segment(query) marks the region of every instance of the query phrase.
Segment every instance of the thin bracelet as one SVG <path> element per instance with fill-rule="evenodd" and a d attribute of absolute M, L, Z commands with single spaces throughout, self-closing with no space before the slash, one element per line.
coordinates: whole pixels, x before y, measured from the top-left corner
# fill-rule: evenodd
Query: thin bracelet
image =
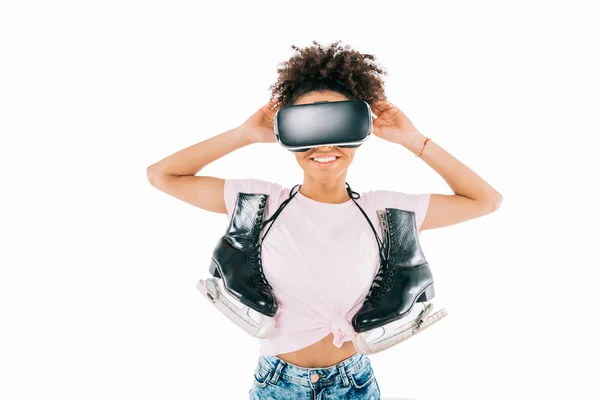
<path fill-rule="evenodd" d="M 427 137 L 425 141 L 424 142 L 423 146 L 420 153 L 417 157 L 418 158 L 420 158 L 422 155 L 425 147 L 428 142 L 432 138 Z"/>

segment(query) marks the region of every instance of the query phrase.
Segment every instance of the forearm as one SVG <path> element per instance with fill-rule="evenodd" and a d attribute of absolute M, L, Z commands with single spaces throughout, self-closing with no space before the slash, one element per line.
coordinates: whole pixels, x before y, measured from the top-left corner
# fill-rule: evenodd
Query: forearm
<path fill-rule="evenodd" d="M 244 134 L 242 126 L 230 130 L 188 147 L 177 152 L 161 160 L 147 168 L 147 172 L 149 176 L 154 174 L 183 176 L 188 175 L 194 175 L 208 164 L 236 150 L 253 143 L 248 135 Z"/>
<path fill-rule="evenodd" d="M 420 158 L 439 174 L 456 194 L 478 201 L 499 205 L 502 200 L 502 195 L 483 179 L 472 170 L 442 148 L 433 140 L 429 140 L 423 150 L 423 147 L 426 137 L 419 132 L 408 135 L 400 144 L 416 155 L 420 155 L 422 148 L 423 152 Z"/>

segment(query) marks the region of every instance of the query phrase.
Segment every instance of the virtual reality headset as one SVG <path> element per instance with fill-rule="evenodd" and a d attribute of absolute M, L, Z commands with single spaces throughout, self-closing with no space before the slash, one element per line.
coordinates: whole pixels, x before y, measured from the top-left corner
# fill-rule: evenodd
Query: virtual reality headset
<path fill-rule="evenodd" d="M 368 103 L 361 100 L 346 100 L 332 102 L 326 101 L 297 105 L 286 106 L 277 111 L 274 118 L 274 130 L 277 142 L 290 151 L 299 152 L 306 151 L 311 148 L 322 146 L 336 146 L 346 148 L 353 148 L 362 145 L 372 132 L 372 112 Z"/>

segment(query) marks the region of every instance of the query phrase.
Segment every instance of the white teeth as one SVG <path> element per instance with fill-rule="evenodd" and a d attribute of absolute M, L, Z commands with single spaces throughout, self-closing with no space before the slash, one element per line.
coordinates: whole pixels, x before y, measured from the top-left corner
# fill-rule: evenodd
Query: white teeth
<path fill-rule="evenodd" d="M 336 157 L 329 157 L 325 158 L 314 158 L 315 161 L 320 162 L 327 162 L 332 161 L 336 159 Z"/>

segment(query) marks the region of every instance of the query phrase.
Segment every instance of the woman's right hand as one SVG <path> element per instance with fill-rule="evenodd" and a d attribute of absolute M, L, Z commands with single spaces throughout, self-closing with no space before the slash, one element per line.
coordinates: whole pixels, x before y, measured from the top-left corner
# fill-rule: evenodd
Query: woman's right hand
<path fill-rule="evenodd" d="M 274 129 L 274 118 L 275 114 L 281 107 L 278 98 L 276 97 L 258 110 L 241 125 L 242 130 L 251 138 L 253 142 L 262 143 L 276 142 L 276 139 Z"/>

